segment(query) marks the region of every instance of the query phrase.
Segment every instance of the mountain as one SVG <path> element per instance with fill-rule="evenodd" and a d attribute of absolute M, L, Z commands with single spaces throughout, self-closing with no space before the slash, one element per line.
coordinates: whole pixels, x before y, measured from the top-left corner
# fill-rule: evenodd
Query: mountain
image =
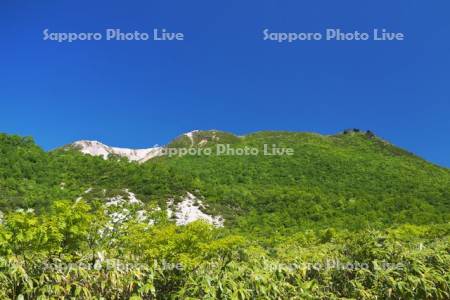
<path fill-rule="evenodd" d="M 174 198 L 182 200 L 188 192 L 202 200 L 203 207 L 197 206 L 207 215 L 224 217 L 224 226 L 265 235 L 275 232 L 293 232 L 300 229 L 333 227 L 355 229 L 370 227 L 382 228 L 394 224 L 412 223 L 416 224 L 439 223 L 449 219 L 450 179 L 450 170 L 434 165 L 378 137 L 370 131 L 348 130 L 335 135 L 323 135 L 311 133 L 268 131 L 239 136 L 216 130 L 199 130 L 181 135 L 164 147 L 135 150 L 109 147 L 98 142 L 81 141 L 60 149 L 46 153 L 29 138 L 3 135 L 0 141 L 0 189 L 1 193 L 0 210 L 17 207 L 40 209 L 58 199 L 75 199 L 81 196 L 92 200 L 102 198 L 102 195 L 89 194 L 87 198 L 83 192 L 90 188 L 107 191 L 110 198 L 126 190 L 133 192 L 145 203 L 157 206 L 164 210 L 168 210 L 168 199 Z M 202 149 L 194 155 L 187 154 L 174 156 L 164 155 L 167 149 Z M 291 148 L 294 155 L 274 155 L 273 149 Z M 239 155 L 242 149 L 256 149 L 259 154 Z M 126 161 L 114 159 L 117 155 L 142 164 L 131 164 Z M 216 153 L 221 145 L 228 145 L 223 153 Z M 203 155 L 207 149 L 211 150 L 208 155 Z"/>
<path fill-rule="evenodd" d="M 76 149 L 82 153 L 94 156 L 99 156 L 107 159 L 111 156 L 125 157 L 130 161 L 134 161 L 139 163 L 143 163 L 153 158 L 165 155 L 165 149 L 172 148 L 183 148 L 212 146 L 212 144 L 225 143 L 233 143 L 238 142 L 239 138 L 230 133 L 226 133 L 218 130 L 208 130 L 204 131 L 194 130 L 193 131 L 185 133 L 176 138 L 165 147 L 160 147 L 160 146 L 143 149 L 135 149 L 111 147 L 98 141 L 83 140 L 74 142 L 63 148 L 70 149 Z"/>
<path fill-rule="evenodd" d="M 450 235 L 450 170 L 433 164 L 379 137 L 372 132 L 352 129 L 333 135 L 295 132 L 267 131 L 240 136 L 216 130 L 195 131 L 178 136 L 151 159 L 143 160 L 155 152 L 112 148 L 97 142 L 83 142 L 46 152 L 34 143 L 33 138 L 0 134 L 0 260 L 4 262 L 0 279 L 0 299 L 76 298 L 91 299 L 420 299 L 449 299 Z"/>
<path fill-rule="evenodd" d="M 240 137 L 220 132 L 194 132 L 194 142 L 202 141 L 205 134 L 211 138 L 200 147 L 213 149 L 213 155 L 187 155 L 180 157 L 164 158 L 154 164 L 168 166 L 174 174 L 181 174 L 190 181 L 185 189 L 198 191 L 209 205 L 211 213 L 223 215 L 228 225 L 246 229 L 256 235 L 259 230 L 261 234 L 310 228 L 322 228 L 335 227 L 346 228 L 383 227 L 391 224 L 442 222 L 449 219 L 450 203 L 450 170 L 434 165 L 413 154 L 386 141 L 370 131 L 347 130 L 334 135 L 323 135 L 312 133 L 269 131 L 259 132 Z M 295 155 L 264 155 L 264 147 L 273 148 L 291 148 Z M 216 136 L 230 144 L 230 151 L 220 155 L 214 155 L 217 143 L 213 137 Z M 233 149 L 259 149 L 259 155 L 235 155 Z M 189 142 L 184 136 L 172 144 L 188 146 Z"/>

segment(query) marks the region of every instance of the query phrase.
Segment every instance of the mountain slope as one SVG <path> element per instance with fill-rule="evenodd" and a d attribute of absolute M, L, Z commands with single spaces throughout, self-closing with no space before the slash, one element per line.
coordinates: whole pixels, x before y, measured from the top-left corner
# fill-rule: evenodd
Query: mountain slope
<path fill-rule="evenodd" d="M 204 214 L 224 216 L 226 227 L 262 235 L 294 232 L 304 229 L 331 227 L 353 229 L 369 227 L 383 228 L 391 225 L 408 223 L 417 224 L 442 223 L 449 219 L 450 181 L 450 170 L 432 164 L 375 136 L 370 132 L 347 131 L 339 135 L 327 136 L 311 133 L 283 132 L 260 132 L 241 137 L 215 130 L 210 131 L 197 131 L 176 138 L 168 147 L 216 148 L 220 143 L 228 144 L 231 149 L 255 148 L 260 150 L 260 155 L 216 155 L 215 151 L 210 155 L 161 156 L 147 161 L 143 164 L 131 164 L 114 156 L 107 160 L 103 159 L 103 154 L 134 155 L 136 162 L 141 156 L 141 152 L 111 150 L 100 145 L 92 154 L 102 154 L 98 157 L 82 154 L 76 146 L 45 153 L 28 138 L 1 135 L 0 146 L 0 174 L 1 210 L 17 207 L 41 209 L 56 199 L 77 199 L 88 189 L 106 190 L 109 198 L 126 189 L 136 194 L 141 201 L 166 209 L 168 198 L 181 198 L 191 192 L 205 204 Z M 292 148 L 295 155 L 263 155 L 265 147 Z M 98 199 L 102 195 L 92 195 L 85 196 L 89 202 Z"/>
<path fill-rule="evenodd" d="M 370 132 L 351 132 L 330 136 L 308 133 L 278 132 L 261 132 L 242 137 L 234 143 L 233 147 L 253 147 L 262 150 L 266 144 L 292 148 L 296 154 L 289 156 L 186 156 L 178 158 L 164 159 L 159 163 L 170 167 L 174 173 L 181 174 L 191 179 L 190 189 L 197 189 L 208 201 L 214 214 L 219 212 L 228 220 L 235 220 L 238 227 L 253 230 L 260 227 L 262 231 L 285 230 L 304 228 L 330 227 L 358 228 L 370 226 L 379 227 L 388 224 L 443 222 L 449 218 L 450 186 L 450 170 L 434 165 L 375 136 Z"/>

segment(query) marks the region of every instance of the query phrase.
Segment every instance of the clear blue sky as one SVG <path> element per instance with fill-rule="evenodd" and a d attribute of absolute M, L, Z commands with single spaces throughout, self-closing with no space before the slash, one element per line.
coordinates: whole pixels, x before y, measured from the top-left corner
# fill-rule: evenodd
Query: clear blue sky
<path fill-rule="evenodd" d="M 143 147 L 166 143 L 178 134 L 195 129 L 220 129 L 242 134 L 260 130 L 312 131 L 329 134 L 351 127 L 371 130 L 394 143 L 438 164 L 450 166 L 450 2 L 446 0 L 424 1 L 399 0 L 395 1 L 297 1 L 244 1 L 240 0 L 216 1 L 110 1 L 38 1 L 2 0 L 0 6 L 0 132 L 30 135 L 47 150 L 79 139 L 97 139 L 114 146 Z M 262 40 L 262 30 L 297 32 L 319 31 L 337 27 L 350 31 L 370 31 L 374 28 L 383 28 L 406 33 L 404 42 L 304 42 L 292 44 L 279 44 Z M 43 41 L 42 31 L 46 28 L 53 32 L 103 32 L 107 27 L 150 32 L 155 28 L 184 32 L 184 42 L 117 42 L 105 41 L 65 43 Z"/>

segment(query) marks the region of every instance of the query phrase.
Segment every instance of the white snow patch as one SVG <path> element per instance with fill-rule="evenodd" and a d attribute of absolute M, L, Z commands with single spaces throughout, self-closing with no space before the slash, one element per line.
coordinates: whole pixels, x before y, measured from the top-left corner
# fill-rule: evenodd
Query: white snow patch
<path fill-rule="evenodd" d="M 137 199 L 135 194 L 131 192 L 130 193 L 128 189 L 125 191 L 128 193 L 129 203 L 132 204 L 142 204 L 142 202 L 138 199 Z"/>
<path fill-rule="evenodd" d="M 127 157 L 130 161 L 134 161 L 142 163 L 155 157 L 163 155 L 163 147 L 156 146 L 151 148 L 141 149 L 132 149 L 115 147 L 111 147 L 104 144 L 98 141 L 90 141 L 85 140 L 74 142 L 72 145 L 78 148 L 82 153 L 94 156 L 101 156 L 106 160 L 110 154 L 117 155 L 123 157 Z"/>
<path fill-rule="evenodd" d="M 105 205 L 108 206 L 117 206 L 125 204 L 142 204 L 142 202 L 138 199 L 137 199 L 135 194 L 126 189 L 125 191 L 128 195 L 128 201 L 121 195 L 120 195 L 107 199 L 108 200 Z"/>
<path fill-rule="evenodd" d="M 157 207 L 149 210 L 144 209 L 140 209 L 136 211 L 136 207 L 140 208 L 144 207 L 144 203 L 137 198 L 135 194 L 126 189 L 125 192 L 128 195 L 124 196 L 120 195 L 114 197 L 108 198 L 105 204 L 105 213 L 110 217 L 110 221 L 106 227 L 107 230 L 112 231 L 114 230 L 115 226 L 121 226 L 122 223 L 129 220 L 133 218 L 139 222 L 146 222 L 150 226 L 155 224 L 155 221 L 149 217 L 149 214 L 153 212 L 161 211 L 161 207 Z"/>
<path fill-rule="evenodd" d="M 202 146 L 206 144 L 208 141 L 206 139 L 203 139 L 199 142 L 198 146 Z"/>
<path fill-rule="evenodd" d="M 124 208 L 123 212 L 114 212 L 109 215 L 111 219 L 112 223 L 120 223 L 128 219 L 129 215 L 129 211 L 125 209 Z"/>
<path fill-rule="evenodd" d="M 142 222 L 146 220 L 147 219 L 146 212 L 145 210 L 140 210 L 136 212 L 136 217 L 139 222 Z"/>
<path fill-rule="evenodd" d="M 183 134 L 186 136 L 191 140 L 191 144 L 193 145 L 194 143 L 194 134 L 200 131 L 198 130 L 194 130 L 190 132 Z"/>
<path fill-rule="evenodd" d="M 105 205 L 108 207 L 109 206 L 118 206 L 126 202 L 123 197 L 123 196 L 118 195 L 120 196 L 114 196 L 116 197 L 109 198 Z"/>
<path fill-rule="evenodd" d="M 173 199 L 169 199 L 167 203 L 167 212 L 168 218 L 175 217 L 176 223 L 178 225 L 186 225 L 195 221 L 199 220 L 203 220 L 217 227 L 224 227 L 224 219 L 220 216 L 211 216 L 203 212 L 202 212 L 200 208 L 205 208 L 202 202 L 198 199 L 192 194 L 188 192 L 181 202 L 177 204 L 174 211 L 172 209 L 174 205 Z"/>

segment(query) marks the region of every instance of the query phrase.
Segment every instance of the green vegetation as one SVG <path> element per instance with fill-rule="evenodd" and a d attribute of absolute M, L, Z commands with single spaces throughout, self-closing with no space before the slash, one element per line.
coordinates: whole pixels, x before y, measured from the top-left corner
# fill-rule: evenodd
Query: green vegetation
<path fill-rule="evenodd" d="M 120 157 L 103 158 L 84 155 L 69 146 L 47 153 L 34 144 L 33 139 L 0 134 L 0 299 L 343 299 L 450 299 L 450 223 L 450 170 L 429 163 L 379 138 L 372 133 L 351 130 L 334 136 L 285 132 L 261 132 L 242 137 L 215 131 L 196 131 L 191 138 L 183 135 L 172 142 L 170 147 L 215 147 L 223 142 L 234 148 L 253 147 L 263 151 L 264 145 L 293 148 L 293 156 L 250 155 L 246 156 L 216 155 L 155 158 L 144 164 L 131 163 Z M 177 227 L 160 212 L 153 212 L 154 225 L 131 218 L 111 227 L 110 218 L 105 212 L 105 199 L 121 194 L 126 189 L 133 191 L 148 210 L 158 206 L 165 209 L 168 198 L 184 195 L 188 191 L 205 200 L 207 212 L 225 217 L 225 228 L 214 228 L 201 221 Z"/>
<path fill-rule="evenodd" d="M 441 223 L 449 220 L 450 184 L 450 171 L 431 164 L 370 134 L 362 133 L 352 133 L 333 136 L 324 136 L 315 134 L 280 132 L 262 132 L 247 136 L 232 144 L 235 147 L 254 147 L 263 151 L 264 144 L 293 148 L 296 153 L 292 156 L 186 156 L 179 158 L 164 159 L 147 164 L 168 167 L 175 174 L 182 174 L 187 184 L 183 189 L 195 191 L 206 198 L 212 212 L 224 215 L 229 224 L 254 235 L 258 233 L 272 237 L 275 232 L 291 233 L 307 229 L 343 228 L 360 229 L 369 227 L 378 229 L 406 223 L 417 224 Z"/>

